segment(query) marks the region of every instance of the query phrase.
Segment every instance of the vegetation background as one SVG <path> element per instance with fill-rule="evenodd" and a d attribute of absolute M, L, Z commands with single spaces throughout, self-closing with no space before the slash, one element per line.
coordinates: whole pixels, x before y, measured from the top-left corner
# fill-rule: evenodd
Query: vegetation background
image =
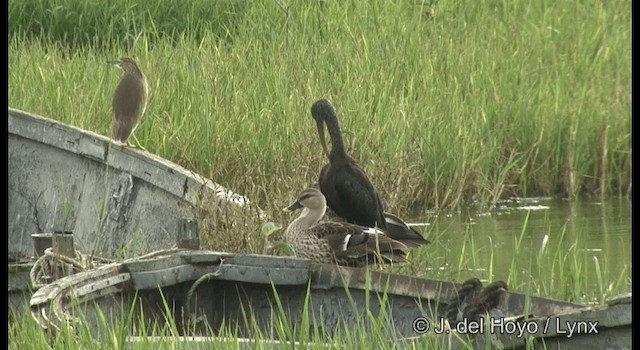
<path fill-rule="evenodd" d="M 176 162 L 250 198 L 280 223 L 291 219 L 280 212 L 304 188 L 315 181 L 325 161 L 310 113 L 311 103 L 320 98 L 329 98 L 337 108 L 349 151 L 366 170 L 391 209 L 402 216 L 418 215 L 428 210 L 447 211 L 467 204 L 488 208 L 499 199 L 511 196 L 553 196 L 572 198 L 591 196 L 631 196 L 631 1 L 557 1 L 449 0 L 379 1 L 282 0 L 262 1 L 226 0 L 135 1 L 131 0 L 23 0 L 9 2 L 9 106 L 31 112 L 109 136 L 111 128 L 111 97 L 121 73 L 105 62 L 122 56 L 134 56 L 149 80 L 150 100 L 143 122 L 136 132 L 137 139 L 150 152 Z M 517 236 L 509 283 L 527 292 L 577 300 L 608 295 L 630 288 L 629 270 L 611 272 L 596 263 L 599 290 L 586 289 L 585 271 L 593 264 L 578 252 L 577 239 L 553 249 L 543 246 L 535 258 L 536 279 L 520 272 L 534 273 L 532 266 L 515 266 L 515 256 L 527 249 Z M 10 329 L 14 344 L 48 344 L 37 325 L 27 320 Z M 472 234 L 459 250 L 448 252 L 466 266 L 469 252 L 471 264 L 479 267 Z M 60 347 L 99 346 L 89 333 L 81 338 L 61 337 Z M 353 346 L 380 344 L 363 333 L 354 333 Z M 110 338 L 115 348 L 124 341 L 124 330 Z M 412 269 L 425 268 L 419 253 Z"/>
<path fill-rule="evenodd" d="M 135 56 L 148 78 L 151 93 L 147 111 L 136 136 L 147 150 L 173 161 L 247 196 L 275 215 L 307 185 L 316 181 L 320 169 L 325 162 L 310 114 L 310 105 L 319 98 L 328 98 L 336 105 L 349 151 L 367 171 L 394 213 L 414 213 L 455 208 L 472 202 L 486 208 L 505 196 L 546 196 L 629 195 L 631 186 L 631 77 L 630 2 L 626 1 L 440 1 L 207 1 L 57 0 L 46 2 L 29 0 L 9 2 L 10 71 L 9 105 L 110 136 L 111 97 L 121 73 L 104 62 L 123 56 Z"/>

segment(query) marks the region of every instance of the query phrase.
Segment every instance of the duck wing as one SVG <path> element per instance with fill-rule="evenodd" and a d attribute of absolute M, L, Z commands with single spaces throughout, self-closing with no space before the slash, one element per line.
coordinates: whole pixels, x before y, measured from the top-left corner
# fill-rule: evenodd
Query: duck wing
<path fill-rule="evenodd" d="M 431 242 L 425 238 L 417 231 L 409 226 L 401 219 L 397 216 L 386 211 L 384 214 L 386 226 L 385 232 L 389 237 L 402 242 L 410 247 L 415 247 L 423 245 L 430 244 Z"/>
<path fill-rule="evenodd" d="M 382 231 L 353 224 L 348 223 L 332 222 L 322 222 L 310 228 L 311 232 L 319 238 L 325 239 L 328 243 L 337 259 L 344 261 L 357 262 L 349 265 L 356 265 L 369 264 L 375 262 L 405 262 L 406 250 L 409 248 L 401 242 L 392 239 L 383 234 Z"/>

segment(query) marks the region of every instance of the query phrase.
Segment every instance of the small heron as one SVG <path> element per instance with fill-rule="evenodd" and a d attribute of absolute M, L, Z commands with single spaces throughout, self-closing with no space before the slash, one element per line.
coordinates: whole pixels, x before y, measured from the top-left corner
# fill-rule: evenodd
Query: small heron
<path fill-rule="evenodd" d="M 129 138 L 139 124 L 146 108 L 148 97 L 148 84 L 145 76 L 137 64 L 133 59 L 125 57 L 115 61 L 109 61 L 108 63 L 113 64 L 122 69 L 124 73 L 114 93 L 112 103 L 113 114 L 112 131 L 112 137 L 115 141 L 126 144 Z"/>

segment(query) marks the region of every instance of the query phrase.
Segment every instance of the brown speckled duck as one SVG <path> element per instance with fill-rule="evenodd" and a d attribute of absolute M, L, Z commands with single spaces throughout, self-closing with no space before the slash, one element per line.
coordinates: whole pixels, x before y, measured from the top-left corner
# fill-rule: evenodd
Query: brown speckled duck
<path fill-rule="evenodd" d="M 325 214 L 327 205 L 326 200 L 322 192 L 314 188 L 308 188 L 300 193 L 296 201 L 284 210 L 292 211 L 303 208 L 301 215 L 290 223 L 286 230 L 285 239 L 291 246 L 298 257 L 307 258 L 316 263 L 334 264 L 356 267 L 378 262 L 385 263 L 404 262 L 407 248 L 405 244 L 388 237 L 379 230 L 345 222 L 319 221 Z"/>
<path fill-rule="evenodd" d="M 505 313 L 501 309 L 501 305 L 503 301 L 503 297 L 508 290 L 508 285 L 503 281 L 496 281 L 484 287 L 478 278 L 471 278 L 463 283 L 446 307 L 444 311 L 444 316 L 452 325 L 464 319 L 477 321 L 483 315 L 488 314 L 494 317 L 504 317 Z"/>
<path fill-rule="evenodd" d="M 401 242 L 411 248 L 432 243 L 428 239 L 424 238 L 419 232 L 409 226 L 401 219 L 397 216 L 391 213 L 385 211 L 383 214 L 386 228 L 384 231 L 389 237 Z M 322 220 L 326 221 L 345 222 L 349 221 L 342 217 L 337 214 L 328 206 L 327 207 L 326 212 Z M 319 183 L 314 183 L 309 187 L 320 189 Z"/>
<path fill-rule="evenodd" d="M 472 278 L 462 283 L 463 284 L 457 291 L 445 309 L 445 316 L 449 321 L 451 323 L 457 322 L 463 318 L 463 311 L 482 293 L 483 287 L 481 281 L 477 278 Z"/>
<path fill-rule="evenodd" d="M 503 297 L 508 290 L 508 285 L 503 281 L 496 281 L 483 288 L 482 292 L 473 299 L 469 305 L 464 308 L 463 313 L 463 317 L 472 320 L 478 320 L 481 315 L 488 314 L 495 316 L 497 315 L 502 316 L 502 312 L 499 308 L 502 302 Z"/>

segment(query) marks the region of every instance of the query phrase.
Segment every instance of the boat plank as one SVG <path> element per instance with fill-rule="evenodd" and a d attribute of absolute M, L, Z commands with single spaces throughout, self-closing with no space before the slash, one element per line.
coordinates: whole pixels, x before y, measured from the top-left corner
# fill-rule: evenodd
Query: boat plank
<path fill-rule="evenodd" d="M 195 251 L 184 251 L 180 253 L 186 260 L 193 264 L 218 264 L 224 259 L 229 258 L 234 256 L 234 254 L 224 252 L 220 252 L 206 251 L 197 250 Z"/>
<path fill-rule="evenodd" d="M 243 282 L 284 285 L 298 285 L 307 284 L 309 280 L 309 269 L 285 268 L 269 268 L 253 266 L 233 265 L 227 265 L 223 264 L 220 268 L 221 275 L 219 279 Z"/>
<path fill-rule="evenodd" d="M 310 260 L 283 256 L 276 256 L 252 254 L 235 255 L 232 260 L 233 264 L 237 265 L 258 266 L 268 268 L 283 268 L 306 269 L 310 268 Z"/>
<path fill-rule="evenodd" d="M 114 276 L 97 280 L 71 289 L 69 294 L 71 298 L 78 299 L 87 300 L 87 295 L 93 294 L 91 299 L 121 291 L 125 288 L 124 284 L 131 280 L 131 275 L 128 273 L 120 273 Z"/>
<path fill-rule="evenodd" d="M 346 286 L 350 288 L 367 289 L 378 292 L 386 292 L 414 297 L 419 297 L 425 299 L 437 299 L 442 293 L 451 294 L 455 292 L 459 285 L 455 283 L 440 281 L 419 279 L 411 276 L 386 274 L 362 269 L 320 264 L 312 264 L 312 287 L 326 289 Z"/>
<path fill-rule="evenodd" d="M 125 261 L 123 264 L 130 273 L 135 273 L 169 269 L 173 267 L 180 266 L 185 264 L 185 262 L 181 255 L 177 255 L 163 256 L 159 256 L 151 257 L 143 259 L 133 259 L 129 261 Z"/>
<path fill-rule="evenodd" d="M 103 136 L 75 127 L 42 118 L 38 118 L 28 113 L 10 108 L 9 113 L 14 117 L 8 119 L 8 129 L 9 133 L 17 135 L 46 144 L 56 145 L 61 149 L 74 153 L 84 155 L 95 160 L 101 161 L 105 161 L 109 143 L 109 139 Z"/>
<path fill-rule="evenodd" d="M 627 328 L 629 341 L 631 335 L 628 326 L 632 323 L 631 310 L 631 305 L 618 304 L 614 306 L 596 307 L 587 308 L 541 318 L 522 321 L 521 325 L 528 325 L 526 329 L 537 330 L 533 333 L 524 332 L 524 336 L 506 332 L 495 332 L 496 329 L 507 329 L 507 327 L 502 328 L 489 328 L 493 334 L 492 345 L 508 348 L 525 348 L 530 337 L 546 343 L 571 343 L 572 347 L 574 339 L 594 335 L 617 328 Z M 624 343 L 627 340 L 621 339 Z M 596 337 L 591 337 L 593 341 Z"/>
<path fill-rule="evenodd" d="M 131 276 L 133 283 L 133 287 L 138 290 L 156 289 L 180 283 L 197 279 L 199 276 L 194 266 L 188 264 L 167 268 L 148 270 L 149 271 L 140 270 L 136 272 L 131 272 Z"/>

